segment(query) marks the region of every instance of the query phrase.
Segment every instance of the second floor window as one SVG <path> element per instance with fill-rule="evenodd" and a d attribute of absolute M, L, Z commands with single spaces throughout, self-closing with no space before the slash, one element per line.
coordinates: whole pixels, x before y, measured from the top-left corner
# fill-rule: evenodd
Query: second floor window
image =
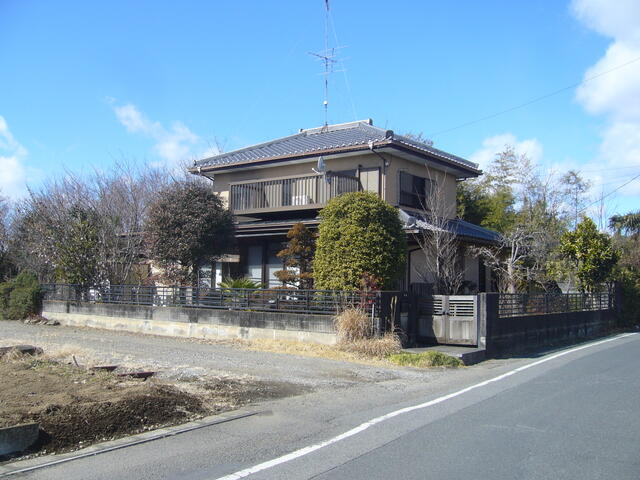
<path fill-rule="evenodd" d="M 406 172 L 400 172 L 399 181 L 399 205 L 420 209 L 427 209 L 427 199 L 431 192 L 432 186 L 432 181 L 423 177 L 416 176 Z"/>

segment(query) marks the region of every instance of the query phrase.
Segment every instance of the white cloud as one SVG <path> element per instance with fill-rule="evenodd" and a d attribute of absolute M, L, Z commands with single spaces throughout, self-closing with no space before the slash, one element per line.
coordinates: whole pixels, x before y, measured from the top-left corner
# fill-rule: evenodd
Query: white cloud
<path fill-rule="evenodd" d="M 122 106 L 114 106 L 114 111 L 118 119 L 126 128 L 130 132 L 136 133 L 137 132 L 141 132 L 153 135 L 161 133 L 162 128 L 159 123 L 153 123 L 146 119 L 137 109 L 133 104 L 127 104 Z"/>
<path fill-rule="evenodd" d="M 3 116 L 0 116 L 0 193 L 14 199 L 22 196 L 26 193 L 27 169 L 24 162 L 28 153 L 26 149 L 14 138 L 10 131 L 7 123 Z"/>
<path fill-rule="evenodd" d="M 534 165 L 540 165 L 543 155 L 543 148 L 541 143 L 535 138 L 531 139 L 519 140 L 513 133 L 504 133 L 485 139 L 482 144 L 482 148 L 473 153 L 469 158 L 470 161 L 478 163 L 481 169 L 486 169 L 495 158 L 497 154 L 503 151 L 507 145 L 514 148 L 516 154 L 520 155 L 524 154 L 531 159 Z"/>
<path fill-rule="evenodd" d="M 614 42 L 607 50 L 604 56 L 593 66 L 588 69 L 584 75 L 585 82 L 577 89 L 576 95 L 577 99 L 590 114 L 607 114 L 615 120 L 631 120 L 640 121 L 640 61 L 631 62 L 640 57 L 640 45 L 636 46 L 622 42 Z M 589 79 L 605 72 L 609 72 L 599 77 L 589 80 Z M 626 65 L 618 69 L 612 70 L 620 65 Z"/>
<path fill-rule="evenodd" d="M 575 16 L 589 28 L 602 35 L 613 39 L 602 57 L 584 73 L 584 83 L 576 90 L 576 100 L 590 113 L 596 115 L 605 115 L 606 123 L 601 133 L 602 140 L 598 157 L 583 167 L 585 171 L 594 171 L 589 176 L 595 184 L 602 184 L 605 192 L 614 190 L 640 171 L 640 61 L 633 61 L 640 58 L 640 3 L 636 0 L 573 0 L 572 9 Z M 640 196 L 640 181 L 636 180 L 618 192 L 621 197 L 628 197 L 624 203 L 631 209 L 634 204 L 629 197 Z M 616 69 L 592 80 L 589 78 L 616 68 Z M 625 67 L 615 68 L 628 63 Z"/>
<path fill-rule="evenodd" d="M 181 122 L 174 122 L 170 128 L 166 128 L 159 122 L 149 120 L 134 104 L 116 105 L 114 99 L 108 99 L 118 120 L 129 132 L 143 135 L 153 140 L 152 150 L 165 164 L 175 167 L 197 158 L 203 157 L 205 152 L 210 155 L 218 152 L 205 145 L 202 139 Z"/>
<path fill-rule="evenodd" d="M 574 0 L 571 6 L 575 16 L 591 29 L 601 34 L 601 35 L 629 41 L 640 41 L 640 34 L 638 30 L 638 22 L 640 18 L 640 3 L 636 0 Z"/>

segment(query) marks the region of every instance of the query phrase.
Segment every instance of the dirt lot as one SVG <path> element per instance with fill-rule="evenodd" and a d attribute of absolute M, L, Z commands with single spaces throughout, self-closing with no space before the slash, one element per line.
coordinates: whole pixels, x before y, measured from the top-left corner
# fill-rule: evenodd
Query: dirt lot
<path fill-rule="evenodd" d="M 39 422 L 41 430 L 39 442 L 32 450 L 41 453 L 61 452 L 86 446 L 92 443 L 169 425 L 181 423 L 203 416 L 227 411 L 257 400 L 292 395 L 301 392 L 300 388 L 284 384 L 230 378 L 190 377 L 181 381 L 170 381 L 151 378 L 146 380 L 117 376 L 122 368 L 113 373 L 92 370 L 55 356 L 44 355 L 33 357 L 12 352 L 0 359 L 0 377 L 2 381 L 0 392 L 0 428 L 30 422 Z"/>
<path fill-rule="evenodd" d="M 11 321 L 0 321 L 0 346 L 23 344 L 36 345 L 44 350 L 43 357 L 0 361 L 0 426 L 29 421 L 39 421 L 46 432 L 39 454 L 77 449 L 93 443 L 163 426 L 183 423 L 192 419 L 268 400 L 327 390 L 332 395 L 341 395 L 341 390 L 368 384 L 404 379 L 408 385 L 426 382 L 443 375 L 444 371 L 397 368 L 386 361 L 365 361 L 355 354 L 338 351 L 334 348 L 277 342 L 214 342 L 84 328 L 27 324 Z M 150 370 L 158 372 L 146 382 L 118 377 L 113 374 L 87 371 L 96 365 L 119 365 L 117 372 Z"/>

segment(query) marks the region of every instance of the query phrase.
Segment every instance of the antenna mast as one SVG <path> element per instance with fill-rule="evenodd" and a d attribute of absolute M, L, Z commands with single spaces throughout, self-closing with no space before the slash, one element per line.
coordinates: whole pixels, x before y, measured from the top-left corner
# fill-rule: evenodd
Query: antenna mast
<path fill-rule="evenodd" d="M 333 67 L 339 61 L 335 59 L 335 52 L 336 48 L 329 48 L 329 25 L 330 17 L 329 19 L 330 11 L 329 0 L 324 0 L 325 6 L 325 34 L 324 43 L 325 47 L 324 51 L 317 53 L 310 52 L 311 55 L 315 56 L 324 63 L 324 72 L 322 73 L 324 76 L 324 99 L 323 103 L 324 109 L 324 127 L 328 126 L 328 97 L 329 75 L 335 71 Z"/>

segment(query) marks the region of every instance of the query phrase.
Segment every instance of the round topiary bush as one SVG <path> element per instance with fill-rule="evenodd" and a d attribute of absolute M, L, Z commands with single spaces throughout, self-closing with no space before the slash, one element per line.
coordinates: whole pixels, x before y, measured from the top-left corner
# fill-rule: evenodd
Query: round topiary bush
<path fill-rule="evenodd" d="M 396 209 L 371 192 L 355 192 L 342 195 L 333 199 L 320 212 L 321 221 L 314 260 L 314 272 L 316 289 L 345 290 L 361 290 L 363 277 L 375 278 L 381 289 L 392 289 L 404 270 L 406 258 L 406 237 Z"/>

